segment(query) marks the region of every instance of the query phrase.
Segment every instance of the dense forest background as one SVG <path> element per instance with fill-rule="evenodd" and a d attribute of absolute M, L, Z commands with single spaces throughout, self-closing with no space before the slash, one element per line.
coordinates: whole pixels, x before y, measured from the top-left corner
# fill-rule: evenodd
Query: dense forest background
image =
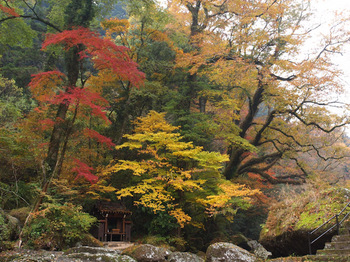
<path fill-rule="evenodd" d="M 346 17 L 341 17 L 324 32 L 319 43 L 309 50 L 304 45 L 318 26 L 308 22 L 312 12 L 309 1 L 281 0 L 187 0 L 168 0 L 166 7 L 153 0 L 114 1 L 110 0 L 0 0 L 0 207 L 22 218 L 24 228 L 19 237 L 30 247 L 45 247 L 48 237 L 53 239 L 49 248 L 68 246 L 79 240 L 80 232 L 86 232 L 95 220 L 88 215 L 99 201 L 120 201 L 133 212 L 133 236 L 137 239 L 152 237 L 184 249 L 202 250 L 211 242 L 217 240 L 233 241 L 239 233 L 249 238 L 259 239 L 261 226 L 267 219 L 268 211 L 280 203 L 312 192 L 316 195 L 325 190 L 348 186 L 349 139 L 345 130 L 349 120 L 349 106 L 336 100 L 345 90 L 341 80 L 341 68 L 332 65 L 332 57 L 347 47 L 349 36 Z M 52 226 L 62 230 L 59 236 L 49 232 Z M 7 238 L 4 230 L 0 235 L 1 241 Z"/>

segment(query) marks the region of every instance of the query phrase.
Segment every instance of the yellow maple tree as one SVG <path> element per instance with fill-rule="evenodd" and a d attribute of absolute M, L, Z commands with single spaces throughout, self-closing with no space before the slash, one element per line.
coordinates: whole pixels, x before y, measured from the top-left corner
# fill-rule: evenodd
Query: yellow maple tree
<path fill-rule="evenodd" d="M 136 151 L 139 157 L 135 160 L 117 159 L 102 171 L 101 175 L 106 181 L 113 176 L 123 175 L 123 171 L 128 171 L 138 178 L 132 185 L 119 189 L 116 193 L 119 198 L 131 197 L 135 205 L 147 207 L 155 213 L 160 212 L 166 212 L 175 218 L 179 226 L 183 227 L 191 221 L 191 217 L 183 210 L 186 204 L 185 193 L 196 194 L 196 203 L 204 206 L 211 215 L 221 213 L 226 208 L 235 209 L 250 201 L 250 196 L 260 193 L 256 190 L 252 190 L 242 185 L 236 185 L 223 179 L 220 174 L 223 162 L 227 160 L 227 156 L 214 152 L 203 151 L 201 147 L 195 146 L 190 142 L 183 142 L 179 133 L 175 132 L 178 128 L 166 122 L 164 113 L 158 113 L 152 110 L 148 115 L 137 119 L 135 123 L 135 133 L 123 136 L 128 140 L 115 148 L 120 149 L 127 149 L 131 151 Z M 210 186 L 206 178 L 206 173 L 212 177 Z M 207 186 L 216 188 L 215 190 L 209 191 Z"/>

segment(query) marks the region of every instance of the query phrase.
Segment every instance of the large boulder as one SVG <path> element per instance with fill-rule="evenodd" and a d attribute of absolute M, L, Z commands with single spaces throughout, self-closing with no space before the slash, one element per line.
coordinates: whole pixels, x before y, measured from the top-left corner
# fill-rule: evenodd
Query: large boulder
<path fill-rule="evenodd" d="M 16 250 L 4 252 L 0 252 L 0 261 L 3 262 L 9 262 L 13 261 L 18 262 L 44 262 L 59 261 L 57 260 L 62 254 L 62 252 L 51 252 L 43 250 L 37 251 L 35 250 L 17 249 Z M 61 262 L 68 262 L 68 260 L 58 260 Z M 74 260 L 70 260 L 70 262 L 76 261 Z"/>
<path fill-rule="evenodd" d="M 254 240 L 251 240 L 246 243 L 250 246 L 252 252 L 259 258 L 263 259 L 267 259 L 268 257 L 272 256 L 272 253 L 266 250 L 258 241 Z"/>
<path fill-rule="evenodd" d="M 121 251 L 107 249 L 107 248 L 98 247 L 80 246 L 81 247 L 76 247 L 68 249 L 64 254 L 58 261 L 63 261 L 61 262 L 70 261 L 76 261 L 74 260 L 81 261 L 93 261 L 120 262 L 136 262 L 136 260 L 130 257 L 125 255 L 121 255 Z"/>
<path fill-rule="evenodd" d="M 120 255 L 116 254 L 114 255 L 107 253 L 99 253 L 95 254 L 85 253 L 73 253 L 66 256 L 62 256 L 58 261 L 63 262 L 74 261 L 80 262 L 91 261 L 112 262 L 137 262 L 136 260 L 128 256 L 124 255 Z"/>
<path fill-rule="evenodd" d="M 218 242 L 213 244 L 208 247 L 206 254 L 206 261 L 209 262 L 224 262 L 228 261 L 243 262 L 252 262 L 256 261 L 256 257 L 252 254 L 250 253 L 246 250 L 235 245 L 231 243 L 222 242 Z"/>
<path fill-rule="evenodd" d="M 172 252 L 167 249 L 161 247 L 157 247 L 149 244 L 142 244 L 140 245 L 134 246 L 130 248 L 124 250 L 122 254 L 124 254 L 132 257 L 138 261 L 139 262 L 166 262 L 169 256 Z"/>
<path fill-rule="evenodd" d="M 53 251 L 37 250 L 30 250 L 20 249 L 9 252 L 2 252 L 0 255 L 0 261 L 5 262 L 15 261 L 18 262 L 50 262 L 54 261 L 61 262 L 93 262 L 97 261 L 104 262 L 137 262 L 136 260 L 128 256 L 119 254 L 119 252 L 114 251 L 103 248 L 89 247 L 81 246 L 83 247 L 69 249 L 65 252 Z"/>
<path fill-rule="evenodd" d="M 204 259 L 203 259 L 196 255 L 191 253 L 185 252 L 174 252 L 170 254 L 167 261 L 170 262 L 204 262 Z"/>

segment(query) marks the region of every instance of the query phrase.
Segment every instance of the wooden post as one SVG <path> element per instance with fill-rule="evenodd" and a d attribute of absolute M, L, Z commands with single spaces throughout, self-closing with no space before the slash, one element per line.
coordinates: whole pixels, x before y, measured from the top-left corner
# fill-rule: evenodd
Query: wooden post
<path fill-rule="evenodd" d="M 125 233 L 126 235 L 125 228 L 125 219 L 126 215 L 124 213 L 123 218 L 122 227 L 123 225 L 122 236 L 121 234 L 122 241 L 126 240 L 124 239 L 124 235 Z M 126 236 L 125 234 L 125 239 L 126 237 Z"/>
<path fill-rule="evenodd" d="M 340 215 L 336 214 L 336 227 L 337 235 L 339 235 L 339 220 L 338 216 Z"/>

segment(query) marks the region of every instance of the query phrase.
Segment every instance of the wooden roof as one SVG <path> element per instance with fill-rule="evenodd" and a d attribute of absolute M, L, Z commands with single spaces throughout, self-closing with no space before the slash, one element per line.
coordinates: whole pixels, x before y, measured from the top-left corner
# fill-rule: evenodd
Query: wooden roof
<path fill-rule="evenodd" d="M 98 208 L 101 213 L 118 213 L 127 214 L 131 214 L 132 212 L 126 209 L 126 208 L 122 203 L 118 202 L 102 202 L 98 204 Z"/>

